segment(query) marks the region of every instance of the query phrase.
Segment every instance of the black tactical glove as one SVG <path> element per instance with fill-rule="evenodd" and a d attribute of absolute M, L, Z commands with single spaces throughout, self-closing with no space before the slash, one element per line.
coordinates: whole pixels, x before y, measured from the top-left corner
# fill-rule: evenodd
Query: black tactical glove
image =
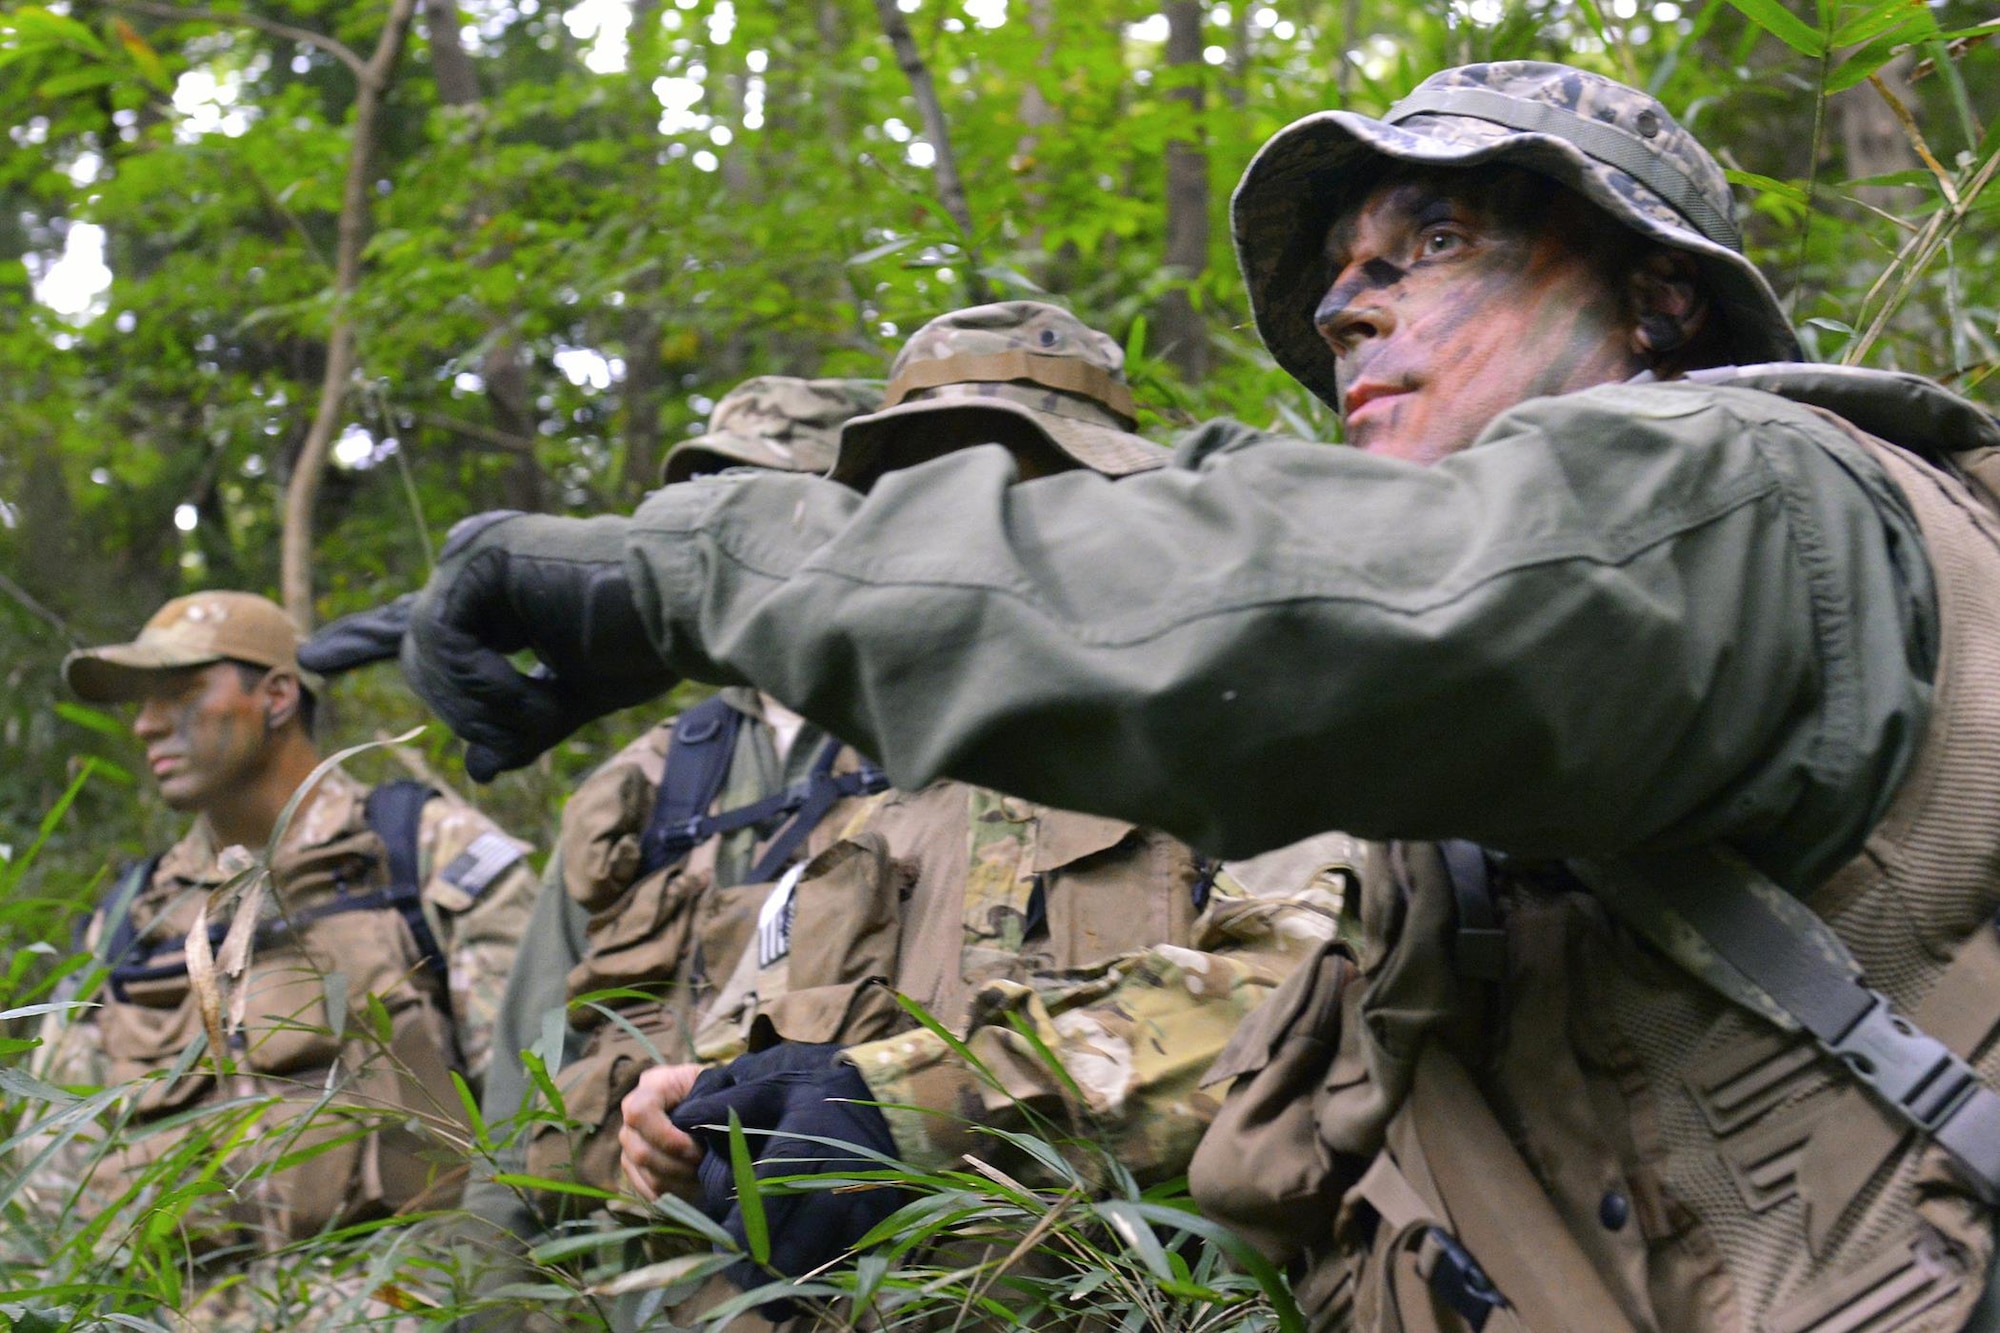
<path fill-rule="evenodd" d="M 739 1245 L 748 1246 L 731 1165 L 728 1124 L 732 1109 L 747 1132 L 746 1139 L 758 1179 L 815 1174 L 845 1174 L 882 1169 L 880 1160 L 835 1144 L 850 1144 L 893 1159 L 897 1149 L 884 1116 L 871 1104 L 875 1097 L 854 1067 L 838 1060 L 840 1045 L 784 1043 L 704 1073 L 669 1119 L 706 1149 L 700 1167 L 703 1211 L 723 1225 Z M 804 1191 L 763 1197 L 770 1241 L 769 1269 L 795 1278 L 833 1261 L 909 1199 L 905 1191 L 886 1185 L 878 1188 Z M 747 1290 L 769 1281 L 769 1275 L 747 1258 L 726 1270 L 731 1280 Z M 766 1318 L 787 1317 L 773 1309 L 786 1303 L 774 1302 L 763 1307 Z"/>
<path fill-rule="evenodd" d="M 676 680 L 657 655 L 634 604 L 624 562 L 625 519 L 612 517 L 579 520 L 501 511 L 465 520 L 454 529 L 434 574 L 411 608 L 400 659 L 411 687 L 467 742 L 466 770 L 475 781 L 489 782 L 501 771 L 524 765 L 589 720 L 658 696 Z M 543 666 L 531 675 L 516 670 L 506 654 L 531 649 Z"/>
<path fill-rule="evenodd" d="M 373 609 L 344 616 L 322 627 L 297 649 L 300 667 L 328 678 L 377 662 L 398 659 L 418 594 L 410 593 Z"/>

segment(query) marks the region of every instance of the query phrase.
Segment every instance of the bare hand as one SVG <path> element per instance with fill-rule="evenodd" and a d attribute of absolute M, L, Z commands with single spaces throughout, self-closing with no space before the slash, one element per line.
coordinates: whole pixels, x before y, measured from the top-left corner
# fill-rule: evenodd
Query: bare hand
<path fill-rule="evenodd" d="M 700 1198 L 697 1170 L 703 1151 L 689 1136 L 671 1123 L 667 1115 L 685 1099 L 704 1066 L 693 1064 L 655 1066 L 647 1070 L 622 1103 L 623 1124 L 619 1136 L 623 1171 L 637 1193 L 648 1201 L 668 1192 L 693 1202 Z"/>

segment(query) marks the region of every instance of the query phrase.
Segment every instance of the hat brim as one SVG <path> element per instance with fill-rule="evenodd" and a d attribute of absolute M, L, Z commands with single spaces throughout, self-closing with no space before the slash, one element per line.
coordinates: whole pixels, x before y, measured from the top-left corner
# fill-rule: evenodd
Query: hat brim
<path fill-rule="evenodd" d="M 1081 466 L 1105 476 L 1120 477 L 1164 467 L 1172 452 L 1138 434 L 1035 409 L 1003 398 L 946 398 L 908 402 L 848 421 L 843 428 L 839 449 L 829 477 L 857 489 L 864 489 L 886 472 L 925 462 L 944 451 L 926 448 L 920 436 L 904 440 L 910 419 L 936 413 L 1000 412 L 1028 423 L 1059 453 Z"/>
<path fill-rule="evenodd" d="M 1741 363 L 1799 360 L 1803 352 L 1766 279 L 1746 257 L 1699 234 L 1657 194 L 1624 173 L 1590 158 L 1573 144 L 1552 135 L 1522 132 L 1470 117 L 1420 114 L 1393 125 L 1351 112 L 1327 111 L 1308 116 L 1274 135 L 1253 158 L 1231 200 L 1232 232 L 1258 332 L 1280 366 L 1338 411 L 1340 407 L 1333 352 L 1313 326 L 1313 311 L 1334 279 L 1324 242 L 1329 228 L 1376 179 L 1368 164 L 1376 159 L 1461 169 L 1492 163 L 1513 165 L 1552 177 L 1649 239 L 1693 255 L 1723 329 L 1727 359 Z M 1425 126 L 1449 120 L 1451 134 L 1425 134 Z"/>
<path fill-rule="evenodd" d="M 670 485 L 689 480 L 694 477 L 738 467 L 806 473 L 824 473 L 827 469 L 822 448 L 813 450 L 819 457 L 806 456 L 796 445 L 785 445 L 771 440 L 723 431 L 698 436 L 678 445 L 669 452 L 662 466 L 661 485 Z"/>
<path fill-rule="evenodd" d="M 70 690 L 85 702 L 118 704 L 142 701 L 153 688 L 162 672 L 205 666 L 224 661 L 240 661 L 269 670 L 286 669 L 298 677 L 302 689 L 317 698 L 324 694 L 325 679 L 293 662 L 265 663 L 226 654 L 135 642 L 73 652 L 64 659 L 61 672 Z"/>
<path fill-rule="evenodd" d="M 142 700 L 162 672 L 201 666 L 225 660 L 224 654 L 135 642 L 73 652 L 63 661 L 62 671 L 66 684 L 80 698 L 91 703 L 122 703 Z"/>

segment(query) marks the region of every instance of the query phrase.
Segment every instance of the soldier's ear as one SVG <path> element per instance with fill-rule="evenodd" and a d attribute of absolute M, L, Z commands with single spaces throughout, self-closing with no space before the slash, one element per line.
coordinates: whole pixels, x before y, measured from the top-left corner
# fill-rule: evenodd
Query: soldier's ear
<path fill-rule="evenodd" d="M 284 670 L 272 670 L 261 683 L 260 691 L 263 696 L 266 731 L 272 733 L 281 730 L 300 715 L 302 692 L 300 680 L 295 673 Z"/>
<path fill-rule="evenodd" d="M 1632 329 L 1631 350 L 1646 359 L 1663 378 L 1682 369 L 1679 354 L 1695 343 L 1711 318 L 1708 298 L 1699 281 L 1692 257 L 1681 251 L 1656 246 L 1643 253 L 1628 273 L 1626 294 Z"/>

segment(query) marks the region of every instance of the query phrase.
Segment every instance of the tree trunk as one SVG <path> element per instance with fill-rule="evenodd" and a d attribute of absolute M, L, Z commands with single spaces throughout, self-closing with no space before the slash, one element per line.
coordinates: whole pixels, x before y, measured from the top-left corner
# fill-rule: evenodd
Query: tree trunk
<path fill-rule="evenodd" d="M 1165 153 L 1167 214 L 1163 262 L 1183 283 L 1192 283 L 1206 270 L 1209 245 L 1210 184 L 1207 153 L 1199 139 L 1169 141 Z M 1210 352 L 1205 321 L 1183 284 L 1164 294 L 1156 317 L 1161 352 L 1191 384 L 1200 381 L 1208 373 Z M 1197 0 L 1173 0 L 1164 7 L 1170 24 L 1166 50 L 1167 67 L 1177 81 L 1166 95 L 1199 114 L 1205 105 L 1201 80 L 1203 5 Z"/>
<path fill-rule="evenodd" d="M 621 331 L 626 366 L 622 389 L 623 492 L 633 500 L 659 484 L 659 468 L 662 455 L 661 422 L 667 386 L 663 357 L 667 320 L 664 273 L 657 266 L 635 274 L 627 289 Z M 659 111 L 650 87 L 659 38 L 658 0 L 634 0 L 628 44 L 627 94 L 634 109 L 634 142 L 647 143 Z M 643 251 L 643 238 L 634 236 L 629 254 L 635 267 Z"/>
<path fill-rule="evenodd" d="M 969 302 L 979 305 L 993 299 L 980 270 L 981 263 L 972 218 L 949 135 L 947 122 L 932 78 L 896 0 L 875 0 L 876 10 L 917 103 L 926 138 L 936 153 L 933 165 L 940 202 L 960 232 L 965 262 L 963 266 L 964 286 Z"/>
<path fill-rule="evenodd" d="M 414 15 L 416 0 L 393 0 L 374 51 L 357 76 L 354 120 L 338 224 L 333 297 L 326 362 L 318 404 L 287 487 L 281 545 L 281 590 L 286 609 L 304 632 L 313 626 L 312 567 L 314 508 L 332 443 L 343 414 L 348 385 L 359 359 L 350 301 L 358 285 L 362 251 L 371 223 L 372 173 L 381 110 Z"/>
<path fill-rule="evenodd" d="M 536 434 L 529 370 L 519 345 L 499 318 L 478 369 L 496 429 L 504 435 L 532 441 Z M 473 62 L 461 43 L 462 18 L 456 0 L 424 0 L 426 24 L 429 31 L 432 73 L 441 104 L 467 107 L 479 103 L 482 94 Z M 545 484 L 539 465 L 532 450 L 516 455 L 501 478 L 506 507 L 535 512 L 545 507 Z M 486 265 L 509 262 L 510 256 L 504 247 L 485 257 Z"/>

